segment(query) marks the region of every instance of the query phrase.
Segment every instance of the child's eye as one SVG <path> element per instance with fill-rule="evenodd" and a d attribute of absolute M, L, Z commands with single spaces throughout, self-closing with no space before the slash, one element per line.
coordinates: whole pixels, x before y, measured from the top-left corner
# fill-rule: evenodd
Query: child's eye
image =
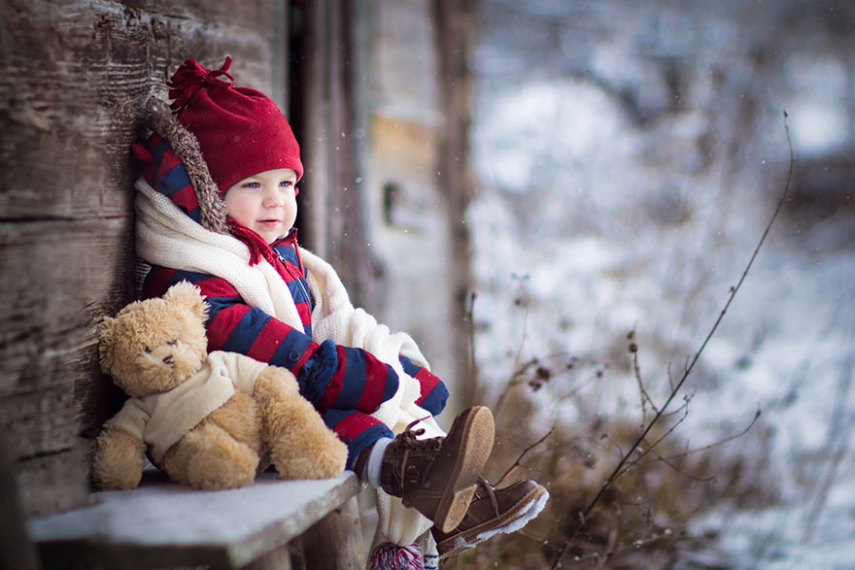
<path fill-rule="evenodd" d="M 285 188 L 289 188 L 293 186 L 293 182 L 289 180 L 284 180 L 279 183 L 279 187 Z"/>
<path fill-rule="evenodd" d="M 253 189 L 257 189 L 261 187 L 261 184 L 258 182 L 247 182 L 241 185 L 242 188 Z"/>

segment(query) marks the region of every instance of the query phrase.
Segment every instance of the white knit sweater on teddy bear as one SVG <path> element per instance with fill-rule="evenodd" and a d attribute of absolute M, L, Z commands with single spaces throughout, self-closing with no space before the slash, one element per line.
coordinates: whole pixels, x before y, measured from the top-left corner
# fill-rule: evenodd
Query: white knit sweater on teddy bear
<path fill-rule="evenodd" d="M 105 423 L 125 429 L 146 443 L 154 463 L 158 464 L 171 446 L 177 442 L 206 417 L 225 403 L 236 391 L 251 394 L 257 377 L 267 365 L 240 354 L 218 351 L 209 354 L 201 369 L 178 386 L 166 392 L 127 399 L 119 413 Z"/>

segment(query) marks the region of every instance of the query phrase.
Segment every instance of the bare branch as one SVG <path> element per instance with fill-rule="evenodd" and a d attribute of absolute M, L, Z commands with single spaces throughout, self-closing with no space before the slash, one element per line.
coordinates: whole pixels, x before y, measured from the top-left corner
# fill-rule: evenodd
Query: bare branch
<path fill-rule="evenodd" d="M 543 443 L 555 430 L 555 425 L 553 425 L 550 430 L 535 442 L 523 450 L 514 463 L 510 466 L 496 483 L 495 486 L 499 487 L 502 483 L 516 467 L 520 466 L 523 459 L 529 452 Z"/>
<path fill-rule="evenodd" d="M 627 454 L 618 464 L 582 514 L 584 519 L 591 513 L 605 492 L 617 479 L 622 473 L 627 460 L 642 443 L 653 428 L 659 421 L 674 399 L 675 399 L 717 330 L 732 302 L 741 288 L 774 224 L 789 194 L 794 166 L 794 157 L 787 119 L 788 115 L 784 112 L 784 125 L 789 154 L 789 164 L 785 185 L 775 209 L 760 238 L 736 285 L 730 288 L 730 294 L 721 311 L 700 346 L 686 366 L 680 379 L 674 387 L 665 402 L 634 443 Z M 561 547 L 552 565 L 553 570 L 558 567 L 571 541 L 581 529 L 581 524 Z"/>

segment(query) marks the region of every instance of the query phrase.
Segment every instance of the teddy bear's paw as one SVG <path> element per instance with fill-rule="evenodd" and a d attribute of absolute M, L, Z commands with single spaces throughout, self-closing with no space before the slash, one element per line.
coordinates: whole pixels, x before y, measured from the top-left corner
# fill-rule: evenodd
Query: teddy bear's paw
<path fill-rule="evenodd" d="M 97 439 L 96 451 L 93 462 L 92 475 L 93 481 L 96 487 L 102 490 L 124 490 L 136 488 L 141 480 L 143 465 L 143 456 L 145 447 L 142 441 L 123 429 L 112 425 L 107 425 Z"/>
<path fill-rule="evenodd" d="M 259 456 L 247 446 L 232 440 L 223 439 L 212 443 L 197 452 L 190 460 L 187 467 L 187 480 L 192 487 L 205 490 L 216 490 L 240 487 L 248 485 L 254 480 L 259 460 Z"/>

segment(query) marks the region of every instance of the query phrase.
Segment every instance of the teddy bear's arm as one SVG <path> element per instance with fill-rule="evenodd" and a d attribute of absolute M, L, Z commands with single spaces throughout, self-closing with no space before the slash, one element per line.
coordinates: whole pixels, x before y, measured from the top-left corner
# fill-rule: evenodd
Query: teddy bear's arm
<path fill-rule="evenodd" d="M 144 464 L 145 444 L 140 438 L 121 427 L 107 423 L 97 440 L 97 445 L 93 465 L 93 479 L 96 486 L 103 490 L 119 490 L 136 488 L 140 481 Z"/>

